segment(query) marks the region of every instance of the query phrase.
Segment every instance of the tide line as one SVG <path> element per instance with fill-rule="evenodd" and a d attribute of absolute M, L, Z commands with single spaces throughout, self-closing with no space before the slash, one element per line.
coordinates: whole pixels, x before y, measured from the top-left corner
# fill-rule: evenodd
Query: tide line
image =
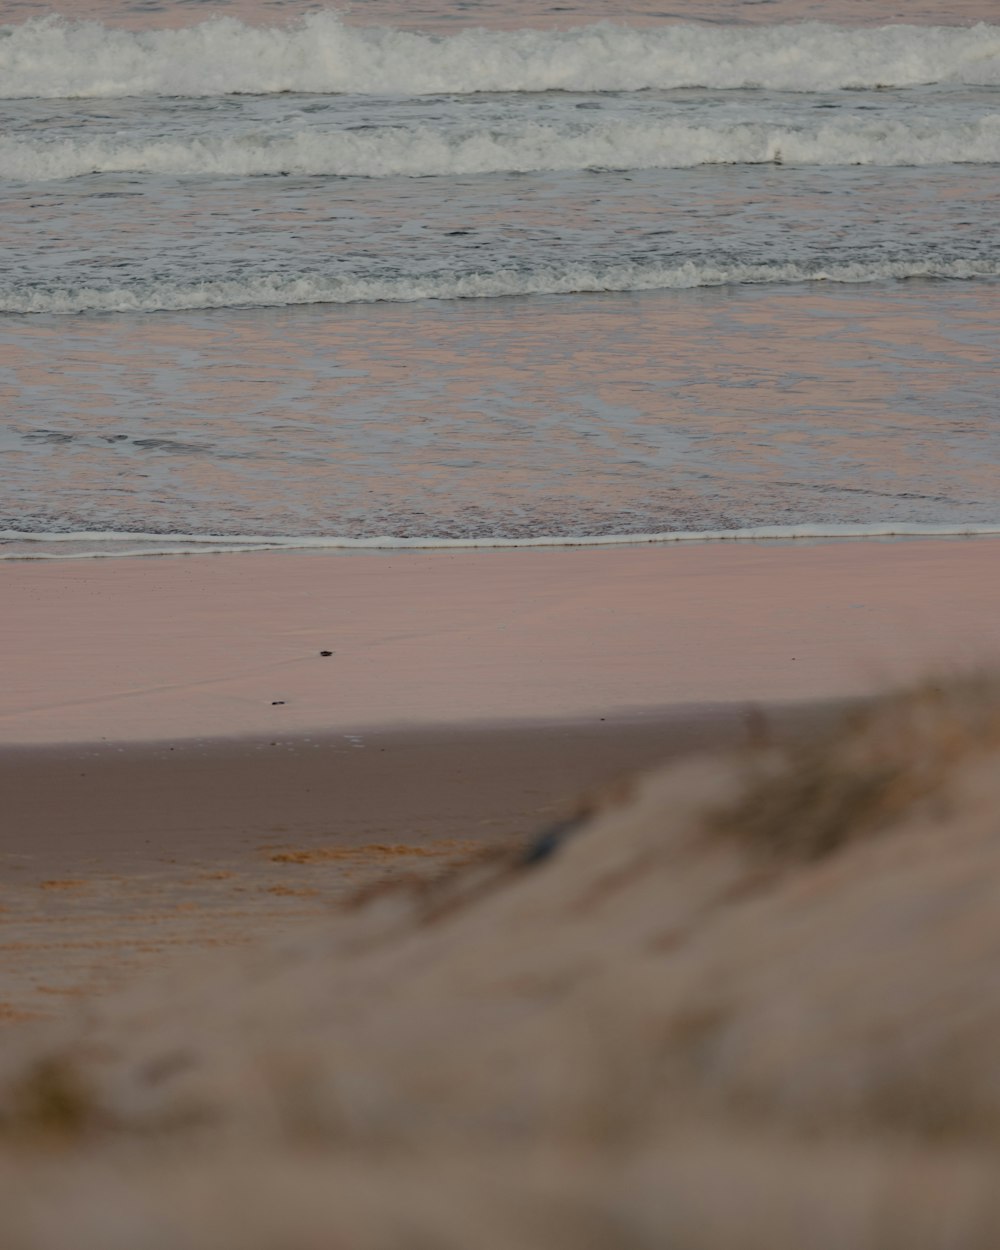
<path fill-rule="evenodd" d="M 111 531 L 33 532 L 10 530 L 0 531 L 0 561 L 85 559 L 240 553 L 263 551 L 376 551 L 559 548 L 589 548 L 613 546 L 660 545 L 687 542 L 773 542 L 948 537 L 1000 536 L 1000 524 L 937 524 L 888 522 L 883 524 L 762 526 L 731 529 L 576 535 L 542 535 L 526 537 L 472 536 L 468 537 L 400 536 L 383 535 L 370 537 L 128 533 Z M 65 550 L 50 551 L 38 549 L 50 545 L 64 545 Z M 18 544 L 15 550 L 4 550 L 4 544 Z M 86 546 L 87 550 L 72 550 L 72 546 Z"/>

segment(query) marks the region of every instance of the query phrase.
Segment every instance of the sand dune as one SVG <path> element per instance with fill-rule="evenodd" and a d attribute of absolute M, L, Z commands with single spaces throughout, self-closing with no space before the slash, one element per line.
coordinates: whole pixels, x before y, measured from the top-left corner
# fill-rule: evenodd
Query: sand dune
<path fill-rule="evenodd" d="M 320 1247 L 672 1248 L 742 1250 L 993 1247 L 1000 1210 L 1000 981 L 1000 825 L 1000 683 L 973 677 L 888 698 L 821 739 L 681 762 L 594 802 L 576 823 L 539 842 L 491 853 L 433 881 L 377 887 L 329 922 L 91 1005 L 59 1026 L 11 1033 L 1 1077 L 0 1229 L 9 1250 Z"/>

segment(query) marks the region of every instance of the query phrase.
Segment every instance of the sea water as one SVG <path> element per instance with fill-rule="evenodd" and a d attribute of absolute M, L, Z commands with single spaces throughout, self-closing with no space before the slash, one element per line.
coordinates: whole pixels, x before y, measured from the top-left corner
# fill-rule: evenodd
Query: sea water
<path fill-rule="evenodd" d="M 635 0 L 631 3 L 358 0 L 339 11 L 297 3 L 65 2 L 60 14 L 26 0 L 0 9 L 0 17 L 0 557 L 273 546 L 626 541 L 648 536 L 1000 531 L 1000 32 L 987 1 Z"/>

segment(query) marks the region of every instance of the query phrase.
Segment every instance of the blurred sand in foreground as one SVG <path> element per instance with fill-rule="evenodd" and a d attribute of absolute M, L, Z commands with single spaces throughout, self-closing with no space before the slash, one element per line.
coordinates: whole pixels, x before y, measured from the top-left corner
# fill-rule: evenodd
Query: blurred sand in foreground
<path fill-rule="evenodd" d="M 995 1247 L 1000 1209 L 1000 682 L 976 676 L 925 685 L 851 713 L 846 724 L 817 738 L 682 761 L 609 794 L 546 838 L 479 854 L 436 878 L 373 885 L 353 906 L 315 926 L 130 989 L 52 1027 L 11 1030 L 0 1067 L 0 1240 L 6 1250 L 271 1250 L 440 1248 L 444 1250 L 653 1250 L 842 1250 Z"/>

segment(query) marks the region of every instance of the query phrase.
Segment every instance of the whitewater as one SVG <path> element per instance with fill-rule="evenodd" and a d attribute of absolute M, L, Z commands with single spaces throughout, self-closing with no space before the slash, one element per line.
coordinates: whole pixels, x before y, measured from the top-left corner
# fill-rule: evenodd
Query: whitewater
<path fill-rule="evenodd" d="M 221 137 L 208 133 L 182 140 L 162 137 L 135 144 L 113 139 L 44 141 L 0 139 L 0 177 L 25 181 L 48 181 L 101 173 L 138 173 L 232 177 L 299 175 L 347 177 L 414 177 L 584 169 L 615 170 L 695 167 L 704 164 L 884 165 L 897 166 L 1000 162 L 1000 112 L 951 123 L 936 116 L 896 118 L 867 123 L 851 117 L 828 124 L 791 126 L 779 123 L 734 121 L 694 125 L 683 122 L 622 121 L 589 125 L 522 124 L 447 133 L 427 125 L 374 128 L 369 131 L 299 129 L 287 135 L 264 136 L 253 130 Z"/>
<path fill-rule="evenodd" d="M 139 4 L 118 11 L 30 17 L 0 28 L 0 452 L 0 556 L 21 558 L 250 547 L 674 541 L 678 536 L 801 537 L 990 532 L 1000 521 L 1000 432 L 995 428 L 995 302 L 1000 290 L 1000 25 L 901 21 L 868 5 L 864 22 L 765 21 L 744 0 L 692 4 L 683 21 L 562 20 L 566 7 L 537 6 L 523 28 L 482 29 L 470 9 L 428 4 L 429 29 L 402 22 L 378 0 L 268 23 L 243 11 L 165 28 Z"/>
<path fill-rule="evenodd" d="M 97 23 L 44 18 L 5 28 L 0 46 L 0 89 L 5 97 L 199 96 L 276 93 L 406 95 L 483 92 L 620 91 L 698 87 L 729 89 L 750 87 L 802 92 L 943 83 L 985 86 L 1000 84 L 1000 27 L 981 23 L 969 28 L 904 26 L 854 30 L 817 22 L 748 29 L 677 24 L 658 30 L 624 28 L 610 22 L 568 31 L 464 31 L 451 37 L 380 28 L 349 27 L 335 13 L 318 13 L 284 28 L 262 28 L 224 17 L 181 30 L 138 32 L 109 29 Z"/>

